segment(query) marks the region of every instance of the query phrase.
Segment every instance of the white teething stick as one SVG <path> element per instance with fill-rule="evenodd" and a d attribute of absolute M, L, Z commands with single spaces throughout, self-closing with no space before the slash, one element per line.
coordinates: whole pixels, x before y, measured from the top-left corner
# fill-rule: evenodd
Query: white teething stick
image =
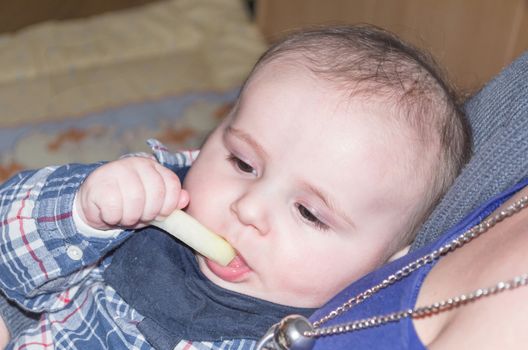
<path fill-rule="evenodd" d="M 180 210 L 176 210 L 167 217 L 162 220 L 154 220 L 150 224 L 162 229 L 180 240 L 204 256 L 226 267 L 232 261 L 236 254 L 235 251 L 223 238 L 209 230 L 191 216 Z"/>

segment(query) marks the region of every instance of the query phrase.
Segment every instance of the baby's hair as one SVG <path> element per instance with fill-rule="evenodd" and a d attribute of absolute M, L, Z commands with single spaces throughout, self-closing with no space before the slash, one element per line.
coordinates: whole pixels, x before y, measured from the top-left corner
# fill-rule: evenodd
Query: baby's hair
<path fill-rule="evenodd" d="M 417 169 L 417 173 L 428 177 L 425 202 L 417 203 L 413 217 L 398 245 L 409 243 L 424 220 L 447 190 L 471 155 L 471 142 L 470 129 L 463 113 L 454 89 L 430 55 L 401 40 L 395 35 L 387 31 L 371 25 L 346 25 L 342 26 L 318 27 L 291 33 L 270 47 L 258 60 L 248 80 L 265 65 L 283 58 L 297 60 L 317 76 L 331 82 L 351 96 L 355 96 L 379 98 L 393 108 L 394 114 L 414 131 L 421 143 L 426 147 L 433 147 L 436 158 L 431 165 L 421 169 L 419 164 L 406 164 L 408 168 Z"/>

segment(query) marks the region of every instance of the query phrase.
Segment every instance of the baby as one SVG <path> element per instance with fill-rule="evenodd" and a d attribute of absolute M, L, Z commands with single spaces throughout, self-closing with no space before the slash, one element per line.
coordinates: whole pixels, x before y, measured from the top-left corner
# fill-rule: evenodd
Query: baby
<path fill-rule="evenodd" d="M 0 272 L 2 291 L 24 308 L 42 314 L 38 323 L 11 340 L 8 348 L 51 345 L 59 349 L 151 349 L 251 349 L 269 326 L 290 312 L 308 315 L 347 285 L 382 264 L 412 240 L 415 231 L 451 183 L 470 154 L 468 128 L 450 89 L 427 57 L 385 31 L 368 26 L 345 26 L 315 29 L 292 34 L 269 49 L 256 64 L 229 116 L 208 137 L 195 160 L 192 154 L 169 154 L 159 143 L 151 142 L 157 161 L 144 157 L 128 157 L 104 164 L 49 167 L 36 172 L 25 172 L 3 184 Z M 237 250 L 237 256 L 226 268 L 193 252 L 170 237 L 152 227 L 133 233 L 154 219 L 166 216 L 179 207 L 225 239 Z"/>

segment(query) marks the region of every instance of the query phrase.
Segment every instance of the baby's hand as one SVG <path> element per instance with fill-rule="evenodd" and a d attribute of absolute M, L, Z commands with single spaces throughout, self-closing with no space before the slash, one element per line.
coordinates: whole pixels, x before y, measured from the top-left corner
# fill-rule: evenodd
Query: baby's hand
<path fill-rule="evenodd" d="M 129 157 L 105 164 L 89 175 L 78 191 L 75 205 L 81 219 L 90 226 L 96 229 L 109 229 L 117 227 L 132 228 L 144 227 L 155 218 L 167 216 L 176 209 L 180 209 L 188 205 L 189 197 L 187 192 L 181 189 L 181 184 L 176 174 L 151 159 L 139 157 Z"/>

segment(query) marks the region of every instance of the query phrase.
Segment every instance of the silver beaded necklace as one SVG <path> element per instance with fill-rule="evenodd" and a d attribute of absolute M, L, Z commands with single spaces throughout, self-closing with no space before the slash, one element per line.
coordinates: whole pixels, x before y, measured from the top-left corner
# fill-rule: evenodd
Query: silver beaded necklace
<path fill-rule="evenodd" d="M 256 350 L 311 350 L 317 337 L 330 336 L 380 326 L 406 318 L 419 318 L 433 315 L 506 291 L 528 285 L 528 274 L 520 275 L 506 281 L 501 281 L 492 286 L 477 289 L 477 290 L 425 306 L 374 316 L 368 318 L 332 326 L 322 327 L 325 323 L 337 317 L 381 290 L 404 278 L 425 265 L 434 261 L 463 246 L 487 231 L 498 223 L 524 209 L 528 204 L 528 196 L 525 196 L 498 213 L 476 225 L 441 247 L 413 261 L 389 276 L 381 282 L 349 299 L 320 319 L 312 323 L 302 316 L 298 315 L 290 315 L 271 327 L 262 339 L 257 343 Z"/>

